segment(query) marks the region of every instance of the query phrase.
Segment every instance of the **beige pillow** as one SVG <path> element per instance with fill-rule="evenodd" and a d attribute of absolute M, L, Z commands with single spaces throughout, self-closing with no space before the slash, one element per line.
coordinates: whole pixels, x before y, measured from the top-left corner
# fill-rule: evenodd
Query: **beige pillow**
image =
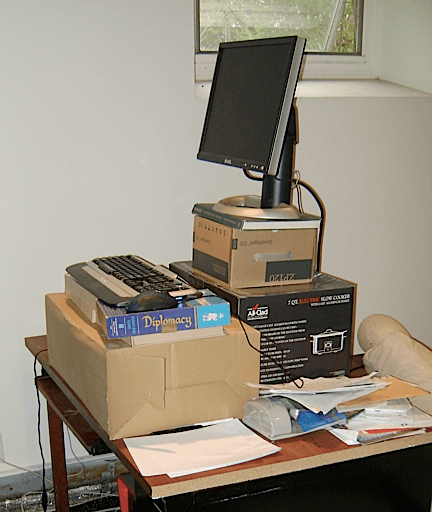
<path fill-rule="evenodd" d="M 432 350 L 411 337 L 403 326 L 390 317 L 385 318 L 385 315 L 371 315 L 359 326 L 358 337 L 360 345 L 365 351 L 363 359 L 364 365 L 367 372 L 377 371 L 381 375 L 391 375 L 400 379 L 417 385 L 432 392 Z M 410 399 L 412 404 L 427 413 L 432 415 L 432 394 Z"/>

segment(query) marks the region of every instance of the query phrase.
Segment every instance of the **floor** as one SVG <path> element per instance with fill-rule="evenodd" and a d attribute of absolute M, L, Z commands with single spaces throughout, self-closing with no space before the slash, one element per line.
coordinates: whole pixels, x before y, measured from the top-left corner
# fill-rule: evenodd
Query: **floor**
<path fill-rule="evenodd" d="M 119 500 L 117 495 L 111 495 L 113 496 L 100 497 L 96 497 L 93 499 L 87 497 L 81 502 L 78 500 L 70 500 L 70 512 L 120 512 Z M 40 502 L 39 495 L 29 494 L 20 500 L 14 500 L 9 503 L 3 508 L 0 502 L 0 511 L 33 512 L 43 512 L 43 508 Z M 51 499 L 49 497 L 47 512 L 55 512 L 55 507 Z"/>
<path fill-rule="evenodd" d="M 92 512 L 97 511 L 116 512 L 120 512 L 118 497 L 104 497 L 106 498 L 101 498 L 90 501 L 89 502 L 76 505 L 70 507 L 70 512 Z"/>

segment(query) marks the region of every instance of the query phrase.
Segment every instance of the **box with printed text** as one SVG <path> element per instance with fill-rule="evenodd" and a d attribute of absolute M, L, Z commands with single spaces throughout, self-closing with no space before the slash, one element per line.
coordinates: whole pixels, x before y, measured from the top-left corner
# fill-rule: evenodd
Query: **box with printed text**
<path fill-rule="evenodd" d="M 311 283 L 287 286 L 240 289 L 231 288 L 195 272 L 190 262 L 176 262 L 169 265 L 172 270 L 195 286 L 205 286 L 231 303 L 232 307 L 240 319 L 259 330 L 261 334 L 261 346 L 260 379 L 261 383 L 278 383 L 283 382 L 287 374 L 300 377 L 336 376 L 348 374 L 354 341 L 356 290 L 355 284 L 324 273 L 317 274 Z"/>
<path fill-rule="evenodd" d="M 223 223 L 225 216 L 217 221 L 203 216 L 204 212 L 200 210 L 194 219 L 193 246 L 193 266 L 195 270 L 210 278 L 235 288 L 241 288 L 306 283 L 311 281 L 316 267 L 318 230 L 320 219 L 309 216 L 301 220 L 262 222 L 256 221 L 253 225 L 254 229 L 245 229 L 250 223 L 240 229 Z"/>
<path fill-rule="evenodd" d="M 219 328 L 216 333 L 223 334 L 223 327 L 229 324 L 231 320 L 230 305 L 227 301 L 215 295 L 208 290 L 202 290 L 202 297 L 183 302 L 179 307 L 160 310 L 135 313 L 127 313 L 125 307 L 111 306 L 106 304 L 99 300 L 96 301 L 99 323 L 108 339 L 125 338 L 130 339 L 132 345 L 144 343 L 149 339 L 156 340 L 158 335 L 162 340 L 163 335 L 185 335 L 185 339 L 189 336 L 201 332 L 201 336 L 209 335 L 213 328 Z"/>

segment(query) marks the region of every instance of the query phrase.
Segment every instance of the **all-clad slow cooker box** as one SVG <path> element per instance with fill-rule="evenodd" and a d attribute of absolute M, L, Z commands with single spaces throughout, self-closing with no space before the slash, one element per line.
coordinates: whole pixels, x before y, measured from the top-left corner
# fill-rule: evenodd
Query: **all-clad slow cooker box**
<path fill-rule="evenodd" d="M 235 288 L 270 286 L 279 286 L 284 282 L 295 284 L 311 282 L 316 267 L 317 253 L 317 240 L 320 221 L 319 217 L 306 214 L 302 214 L 301 220 L 282 221 L 278 220 L 264 222 L 259 219 L 245 219 L 215 212 L 206 207 L 212 205 L 195 205 L 193 213 L 195 212 L 193 238 L 193 266 L 195 270 L 202 272 L 210 277 Z M 211 216 L 215 218 L 211 219 L 203 216 Z"/>
<path fill-rule="evenodd" d="M 78 396 L 111 439 L 135 436 L 182 425 L 231 417 L 241 417 L 244 404 L 258 393 L 244 382 L 259 382 L 259 354 L 249 346 L 239 322 L 235 319 L 225 329 L 226 335 L 220 336 L 132 347 L 120 339 L 108 340 L 98 326 L 90 323 L 75 305 L 62 293 L 46 295 L 47 338 L 50 364 L 61 376 Z M 259 331 L 248 327 L 248 337 L 254 347 L 259 347 Z"/>
<path fill-rule="evenodd" d="M 169 268 L 196 287 L 207 287 L 230 302 L 236 314 L 248 324 L 259 330 L 261 334 L 261 351 L 272 359 L 262 355 L 260 365 L 260 383 L 283 383 L 284 373 L 275 362 L 282 362 L 285 369 L 293 375 L 313 378 L 320 376 L 335 376 L 348 374 L 354 341 L 356 293 L 356 284 L 323 273 L 316 275 L 311 283 L 299 285 L 282 285 L 278 287 L 269 287 L 234 289 L 196 273 L 191 262 L 174 262 Z"/>

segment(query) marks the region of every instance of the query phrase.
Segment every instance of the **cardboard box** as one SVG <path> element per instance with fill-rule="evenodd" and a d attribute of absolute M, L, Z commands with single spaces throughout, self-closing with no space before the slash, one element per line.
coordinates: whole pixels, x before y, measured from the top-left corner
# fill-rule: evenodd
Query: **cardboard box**
<path fill-rule="evenodd" d="M 318 222 L 312 224 L 316 227 L 273 230 L 269 229 L 251 230 L 237 229 L 197 215 L 194 219 L 193 248 L 193 266 L 195 270 L 234 288 L 239 288 L 269 286 L 279 286 L 283 283 L 304 283 L 311 282 L 313 274 L 316 269 Z M 307 224 L 299 220 L 297 226 L 303 226 Z"/>
<path fill-rule="evenodd" d="M 172 270 L 195 286 L 205 286 L 226 300 L 230 301 L 234 310 L 240 318 L 261 332 L 261 348 L 260 379 L 261 383 L 282 383 L 285 377 L 280 367 L 281 363 L 285 371 L 295 376 L 313 377 L 346 375 L 349 371 L 355 333 L 356 284 L 322 273 L 314 277 L 311 283 L 299 285 L 238 289 L 231 288 L 216 281 L 197 273 L 190 262 L 176 262 L 169 265 Z"/>
<path fill-rule="evenodd" d="M 249 346 L 242 328 L 235 319 L 226 329 L 226 334 L 222 336 L 132 347 L 121 340 L 108 340 L 96 324 L 90 324 L 65 294 L 48 294 L 46 300 L 47 338 L 50 364 L 75 392 L 111 439 L 135 436 L 182 425 L 231 417 L 241 417 L 245 402 L 256 396 L 256 390 L 245 386 L 244 381 L 259 382 L 259 354 Z M 248 326 L 248 337 L 253 346 L 259 347 L 259 332 Z"/>

